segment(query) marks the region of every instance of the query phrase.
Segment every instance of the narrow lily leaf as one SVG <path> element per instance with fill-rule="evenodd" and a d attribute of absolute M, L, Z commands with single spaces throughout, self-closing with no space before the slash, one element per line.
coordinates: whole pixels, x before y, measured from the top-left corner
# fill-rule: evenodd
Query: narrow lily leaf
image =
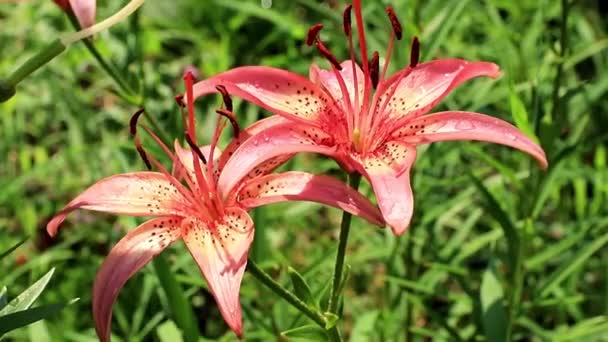
<path fill-rule="evenodd" d="M 591 340 L 596 340 L 592 337 L 597 337 L 597 340 L 601 340 L 605 337 L 608 332 L 608 317 L 604 316 L 599 316 L 584 320 L 573 326 L 566 331 L 555 336 L 555 341 Z"/>
<path fill-rule="evenodd" d="M 303 301 L 312 308 L 316 308 L 317 307 L 315 302 L 310 288 L 303 277 L 294 269 L 292 267 L 288 267 L 288 272 L 291 278 L 292 284 L 293 284 L 296 296 Z"/>
<path fill-rule="evenodd" d="M 29 237 L 26 237 L 24 238 L 15 244 L 5 251 L 3 251 L 0 255 L 0 260 L 1 260 L 12 252 L 19 247 L 29 239 Z"/>
<path fill-rule="evenodd" d="M 0 310 L 6 306 L 7 302 L 7 287 L 5 286 L 1 289 L 0 290 Z"/>
<path fill-rule="evenodd" d="M 510 90 L 510 104 L 512 113 L 516 126 L 537 143 L 539 142 L 537 137 L 536 137 L 532 128 L 529 121 L 529 117 L 527 112 L 526 107 L 518 95 L 512 87 Z"/>
<path fill-rule="evenodd" d="M 188 302 L 182 287 L 177 281 L 171 272 L 170 267 L 164 256 L 160 253 L 152 262 L 160 283 L 168 298 L 172 315 L 183 332 L 185 341 L 197 341 L 200 334 L 199 333 L 198 326 L 194 317 L 194 313 L 191 306 Z"/>
<path fill-rule="evenodd" d="M 11 313 L 0 317 L 0 336 L 8 332 L 54 315 L 61 311 L 64 307 L 77 301 L 79 299 L 75 299 L 65 303 L 59 303 L 37 307 L 30 309 Z"/>
<path fill-rule="evenodd" d="M 179 329 L 173 321 L 167 321 L 158 326 L 156 330 L 158 337 L 161 342 L 179 342 L 183 341 L 182 335 Z"/>
<path fill-rule="evenodd" d="M 480 289 L 480 297 L 483 315 L 482 318 L 484 333 L 488 341 L 494 341 L 499 342 L 506 341 L 507 331 L 507 313 L 503 301 L 503 289 L 493 270 L 489 268 L 484 272 Z"/>
<path fill-rule="evenodd" d="M 281 332 L 281 336 L 288 338 L 294 338 L 292 339 L 298 338 L 315 341 L 322 341 L 327 340 L 327 335 L 323 329 L 316 325 L 306 325 Z"/>
<path fill-rule="evenodd" d="M 513 222 L 505 210 L 500 206 L 499 202 L 496 198 L 478 178 L 469 173 L 468 175 L 477 189 L 479 190 L 485 200 L 483 204 L 489 212 L 500 225 L 507 240 L 509 256 L 509 263 L 511 270 L 516 263 L 517 253 L 519 247 L 520 241 L 518 233 Z"/>
<path fill-rule="evenodd" d="M 608 243 L 608 234 L 604 234 L 603 236 L 589 244 L 577 252 L 570 263 L 564 264 L 551 274 L 551 275 L 541 288 L 539 292 L 541 298 L 546 297 L 570 275 L 580 269 L 586 260 Z"/>
<path fill-rule="evenodd" d="M 40 295 L 50 280 L 54 272 L 54 267 L 49 271 L 44 276 L 15 298 L 3 308 L 0 311 L 0 316 L 11 314 L 16 312 L 28 309 L 32 304 Z"/>
<path fill-rule="evenodd" d="M 577 243 L 584 239 L 591 225 L 587 225 L 580 228 L 579 232 L 577 228 L 577 233 L 566 237 L 556 243 L 555 243 L 533 256 L 528 258 L 524 263 L 526 269 L 533 270 L 544 267 L 546 262 L 570 250 Z"/>

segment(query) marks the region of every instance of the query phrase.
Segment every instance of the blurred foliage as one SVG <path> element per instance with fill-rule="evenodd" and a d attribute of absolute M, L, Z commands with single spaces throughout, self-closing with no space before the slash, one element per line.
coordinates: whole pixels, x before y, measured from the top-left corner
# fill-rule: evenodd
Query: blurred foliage
<path fill-rule="evenodd" d="M 393 341 L 433 339 L 491 339 L 511 333 L 514 340 L 608 340 L 608 174 L 606 165 L 608 114 L 608 9 L 604 1 L 497 0 L 475 1 L 382 1 L 364 1 L 370 49 L 385 52 L 390 30 L 383 7 L 391 3 L 404 24 L 405 37 L 395 49 L 391 71 L 408 64 L 408 38 L 420 36 L 423 61 L 444 56 L 497 62 L 504 73 L 499 80 L 480 79 L 466 83 L 446 99 L 436 110 L 453 109 L 483 112 L 514 122 L 522 129 L 536 135 L 549 156 L 550 169 L 541 172 L 528 156 L 505 147 L 478 143 L 441 143 L 421 148 L 414 172 L 415 215 L 411 230 L 400 238 L 355 218 L 346 261 L 352 266 L 345 294 L 342 329 L 351 341 Z M 58 270 L 37 303 L 46 304 L 82 299 L 54 317 L 9 333 L 11 339 L 39 341 L 95 341 L 90 294 L 95 272 L 108 250 L 137 220 L 82 211 L 70 216 L 57 238 L 51 240 L 43 230 L 49 218 L 87 185 L 114 173 L 143 169 L 128 135 L 127 120 L 138 107 L 117 97 L 117 87 L 79 43 L 22 83 L 15 98 L 0 107 L 0 250 L 5 250 L 29 235 L 31 240 L 0 261 L 0 286 L 6 285 L 11 299 L 54 267 Z M 341 32 L 341 1 L 261 1 L 148 1 L 139 14 L 95 38 L 94 43 L 122 74 L 132 75 L 131 84 L 145 89 L 145 106 L 171 137 L 181 133 L 180 116 L 172 96 L 182 90 L 180 76 L 189 64 L 199 69 L 202 77 L 244 64 L 272 65 L 306 75 L 310 62 L 325 63 L 313 50 L 302 43 L 308 26 L 321 21 L 326 25 L 321 37 L 338 57 L 348 57 L 347 43 Z M 285 286 L 290 284 L 290 265 L 308 282 L 312 295 L 318 298 L 329 291 L 340 211 L 308 203 L 274 205 L 255 211 L 257 228 L 254 258 Z M 68 19 L 50 1 L 0 2 L 0 75 L 5 75 L 61 32 L 73 30 Z M 181 334 L 167 315 L 168 303 L 150 266 L 128 281 L 114 308 L 113 330 L 117 341 L 149 339 L 174 342 Z M 246 340 L 275 340 L 281 335 L 289 340 L 319 338 L 309 321 L 246 274 L 241 292 Z M 225 326 L 201 275 L 181 243 L 165 253 L 191 301 L 205 339 L 235 340 Z M 320 156 L 299 155 L 288 167 L 319 173 L 340 174 L 336 163 Z M 213 108 L 219 103 L 212 97 L 199 103 L 201 137 L 210 138 L 214 121 Z M 247 104 L 236 103 L 243 125 L 269 114 Z M 99 1 L 98 18 L 105 18 L 123 5 L 121 1 Z M 371 188 L 364 183 L 361 190 L 369 196 Z"/>

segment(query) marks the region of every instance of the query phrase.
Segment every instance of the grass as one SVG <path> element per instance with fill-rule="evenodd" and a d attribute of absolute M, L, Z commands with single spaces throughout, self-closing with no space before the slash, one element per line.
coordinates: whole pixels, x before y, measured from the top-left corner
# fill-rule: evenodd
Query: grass
<path fill-rule="evenodd" d="M 397 1 L 393 6 L 404 24 L 405 36 L 396 48 L 391 72 L 408 63 L 407 42 L 412 35 L 420 36 L 423 60 L 446 57 L 494 61 L 504 72 L 499 80 L 479 79 L 464 84 L 434 110 L 456 109 L 482 112 L 516 123 L 521 129 L 536 136 L 549 156 L 550 169 L 541 172 L 528 156 L 503 146 L 468 142 L 440 143 L 421 148 L 414 170 L 415 216 L 411 229 L 400 239 L 355 217 L 347 250 L 350 277 L 346 286 L 341 329 L 351 341 L 488 340 L 581 340 L 608 340 L 608 173 L 606 164 L 608 69 L 606 6 L 600 1 Z M 79 43 L 21 83 L 13 100 L 0 105 L 0 225 L 0 252 L 27 237 L 28 241 L 0 261 L 0 286 L 7 285 L 9 298 L 15 297 L 55 266 L 55 274 L 36 304 L 41 305 L 80 299 L 52 317 L 9 333 L 8 339 L 40 341 L 96 341 L 90 308 L 94 274 L 110 247 L 139 220 L 82 211 L 70 217 L 58 237 L 50 240 L 43 230 L 51 216 L 85 187 L 110 174 L 143 169 L 128 133 L 128 117 L 139 108 L 116 95 L 119 88 Z M 145 107 L 171 137 L 180 133 L 180 118 L 172 96 L 181 91 L 180 77 L 186 65 L 196 66 L 204 77 L 245 63 L 269 65 L 306 74 L 311 60 L 324 65 L 320 56 L 302 43 L 308 26 L 324 22 L 323 39 L 339 58 L 347 57 L 347 44 L 340 32 L 342 1 L 274 1 L 269 9 L 261 6 L 259 1 L 147 1 L 140 15 L 95 37 L 95 46 L 122 74 L 134 75 L 129 86 L 145 88 Z M 291 287 L 288 265 L 296 269 L 308 283 L 315 298 L 328 296 L 341 212 L 314 203 L 272 205 L 254 212 L 257 230 L 253 258 L 284 286 Z M 114 308 L 113 333 L 117 340 L 173 340 L 178 332 L 169 310 L 170 304 L 151 265 L 127 282 Z M 4 2 L 0 4 L 0 75 L 4 76 L 62 32 L 73 30 L 67 18 L 50 2 Z M 282 337 L 319 339 L 308 320 L 246 273 L 241 293 L 246 340 L 275 340 Z M 225 326 L 202 277 L 181 243 L 164 253 L 195 312 L 202 339 L 235 340 Z M 385 52 L 390 27 L 381 2 L 364 2 L 370 49 Z M 320 156 L 299 155 L 289 167 L 319 173 L 339 174 L 337 164 Z M 211 138 L 215 97 L 199 104 L 200 137 Z M 236 103 L 242 126 L 269 114 L 245 103 Z M 121 1 L 100 2 L 98 18 L 106 17 L 120 7 Z M 360 190 L 371 196 L 370 187 L 364 180 Z"/>

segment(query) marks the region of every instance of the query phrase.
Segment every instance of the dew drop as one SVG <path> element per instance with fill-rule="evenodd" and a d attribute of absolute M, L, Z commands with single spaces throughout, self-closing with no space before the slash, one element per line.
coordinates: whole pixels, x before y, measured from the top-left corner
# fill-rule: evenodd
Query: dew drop
<path fill-rule="evenodd" d="M 512 141 L 518 140 L 517 139 L 517 138 L 514 134 L 510 133 L 508 133 L 507 132 L 506 137 Z"/>

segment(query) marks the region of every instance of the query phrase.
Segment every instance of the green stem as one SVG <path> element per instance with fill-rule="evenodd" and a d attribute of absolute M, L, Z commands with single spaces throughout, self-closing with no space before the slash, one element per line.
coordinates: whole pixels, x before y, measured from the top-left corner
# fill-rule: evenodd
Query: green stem
<path fill-rule="evenodd" d="M 340 231 L 338 250 L 337 252 L 333 277 L 332 287 L 328 307 L 328 311 L 331 313 L 336 313 L 338 308 L 340 292 L 339 290 L 341 286 L 346 250 L 352 216 L 353 215 L 345 211 L 343 213 Z M 361 174 L 351 174 L 347 176 L 349 185 L 356 190 L 358 189 L 361 178 Z"/>
<path fill-rule="evenodd" d="M 563 74 L 564 58 L 567 51 L 567 47 L 568 41 L 567 36 L 568 32 L 567 27 L 567 23 L 569 7 L 567 0 L 561 0 L 561 16 L 560 39 L 559 56 L 556 75 L 554 81 L 552 99 L 552 110 L 551 114 L 554 115 L 554 122 L 563 122 L 561 117 L 563 112 L 559 95 L 559 91 Z"/>
<path fill-rule="evenodd" d="M 46 64 L 66 49 L 66 45 L 62 43 L 61 39 L 56 39 L 50 43 L 38 53 L 30 58 L 16 70 L 5 80 L 0 80 L 0 103 L 6 101 L 16 94 L 16 87 L 18 83 L 42 66 Z"/>
<path fill-rule="evenodd" d="M 326 319 L 319 313 L 309 308 L 307 304 L 300 299 L 273 279 L 256 264 L 252 259 L 248 259 L 247 271 L 272 291 L 284 299 L 301 312 L 307 316 L 321 327 L 325 329 L 326 323 Z"/>
<path fill-rule="evenodd" d="M 12 73 L 6 81 L 14 86 L 15 86 L 26 77 L 50 61 L 55 57 L 64 51 L 67 47 L 58 39 L 56 39 L 43 48 L 40 52 L 29 59 L 20 67 Z"/>
<path fill-rule="evenodd" d="M 162 253 L 154 258 L 152 262 L 161 286 L 165 292 L 172 315 L 176 323 L 183 330 L 184 341 L 189 342 L 197 342 L 200 334 L 198 328 L 198 324 L 191 306 L 187 299 L 181 286 L 177 281 L 171 271 L 168 262 Z"/>

